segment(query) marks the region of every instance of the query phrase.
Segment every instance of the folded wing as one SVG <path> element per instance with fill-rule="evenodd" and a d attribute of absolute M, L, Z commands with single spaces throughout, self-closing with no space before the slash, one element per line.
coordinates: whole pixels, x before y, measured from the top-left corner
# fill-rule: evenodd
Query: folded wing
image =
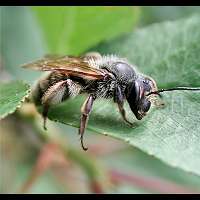
<path fill-rule="evenodd" d="M 70 76 L 74 76 L 79 77 L 90 80 L 97 80 L 104 79 L 105 75 L 105 73 L 104 71 L 100 69 L 94 68 L 87 63 L 87 62 L 83 60 L 83 58 L 71 56 L 63 56 L 61 57 L 57 56 L 49 57 L 48 55 L 48 57 L 26 64 L 25 64 L 21 67 L 26 68 L 27 68 L 35 70 L 44 71 L 58 71 Z"/>

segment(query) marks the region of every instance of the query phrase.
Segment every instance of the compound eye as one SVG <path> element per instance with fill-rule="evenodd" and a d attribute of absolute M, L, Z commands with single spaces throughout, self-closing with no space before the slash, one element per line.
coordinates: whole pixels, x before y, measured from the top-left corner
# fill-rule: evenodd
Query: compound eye
<path fill-rule="evenodd" d="M 143 81 L 144 84 L 149 84 L 149 80 L 146 79 L 144 80 Z"/>
<path fill-rule="evenodd" d="M 148 112 L 150 108 L 151 104 L 151 102 L 146 99 L 144 99 L 142 106 L 144 112 Z"/>
<path fill-rule="evenodd" d="M 143 84 L 144 90 L 148 92 L 151 91 L 151 85 L 149 80 L 145 79 L 144 81 L 143 79 Z"/>

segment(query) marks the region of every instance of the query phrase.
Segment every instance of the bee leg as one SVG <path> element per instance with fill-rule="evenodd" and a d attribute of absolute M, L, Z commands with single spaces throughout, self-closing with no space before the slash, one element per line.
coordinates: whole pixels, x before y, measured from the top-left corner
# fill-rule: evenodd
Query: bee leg
<path fill-rule="evenodd" d="M 44 104 L 43 109 L 42 115 L 43 119 L 43 126 L 44 130 L 47 130 L 46 125 L 47 116 L 49 108 L 49 105 L 48 104 Z"/>
<path fill-rule="evenodd" d="M 86 128 L 89 117 L 90 111 L 91 113 L 93 103 L 95 99 L 94 98 L 91 94 L 86 100 L 83 105 L 81 109 L 81 114 L 82 112 L 81 117 L 80 123 L 79 134 L 81 135 L 80 139 L 81 141 L 81 145 L 84 151 L 85 149 L 85 152 L 88 148 L 84 146 L 83 141 L 83 137 L 85 129 Z"/>
<path fill-rule="evenodd" d="M 121 90 L 119 86 L 118 85 L 115 91 L 114 99 L 115 100 L 113 101 L 117 103 L 119 111 L 124 121 L 131 126 L 133 126 L 133 123 L 128 120 L 126 116 L 126 112 L 123 106 L 124 104 L 124 98 L 122 94 Z"/>
<path fill-rule="evenodd" d="M 121 115 L 124 121 L 127 123 L 131 126 L 133 126 L 133 123 L 128 120 L 126 116 L 126 112 L 124 108 L 123 109 L 123 104 L 119 104 L 118 102 L 118 107 Z"/>
<path fill-rule="evenodd" d="M 47 116 L 50 105 L 57 104 L 63 101 L 63 98 L 66 91 L 66 87 L 69 85 L 69 81 L 67 80 L 62 80 L 49 87 L 42 97 L 41 102 L 43 106 L 43 110 L 42 115 L 44 120 L 43 125 L 44 129 L 47 130 L 46 125 Z"/>

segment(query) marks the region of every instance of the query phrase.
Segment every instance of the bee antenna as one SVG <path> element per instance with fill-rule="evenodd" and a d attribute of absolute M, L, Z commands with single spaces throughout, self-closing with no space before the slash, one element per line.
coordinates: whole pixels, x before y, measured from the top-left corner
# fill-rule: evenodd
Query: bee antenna
<path fill-rule="evenodd" d="M 175 88 L 162 89 L 148 93 L 147 96 L 154 94 L 160 95 L 158 94 L 160 93 L 168 91 L 172 91 L 181 90 L 183 91 L 184 90 L 196 91 L 200 91 L 200 88 L 196 87 L 198 88 L 192 87 L 173 87 Z"/>

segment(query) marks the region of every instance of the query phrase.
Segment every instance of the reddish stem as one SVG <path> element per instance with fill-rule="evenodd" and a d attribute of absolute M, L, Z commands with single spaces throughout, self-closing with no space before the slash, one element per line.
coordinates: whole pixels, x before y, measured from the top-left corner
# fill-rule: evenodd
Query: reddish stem
<path fill-rule="evenodd" d="M 164 181 L 159 179 L 152 178 L 141 176 L 134 174 L 128 174 L 121 172 L 117 170 L 110 170 L 109 172 L 111 179 L 111 181 L 115 183 L 115 184 L 124 182 L 135 186 L 139 186 L 140 187 L 148 190 L 157 191 L 160 193 L 198 193 L 200 192 L 190 189 L 186 188 L 186 187 L 175 184 L 168 181 Z"/>
<path fill-rule="evenodd" d="M 101 185 L 101 183 L 97 182 L 99 181 L 93 180 L 90 182 L 90 188 L 93 193 L 103 194 L 104 193 L 103 189 Z"/>

